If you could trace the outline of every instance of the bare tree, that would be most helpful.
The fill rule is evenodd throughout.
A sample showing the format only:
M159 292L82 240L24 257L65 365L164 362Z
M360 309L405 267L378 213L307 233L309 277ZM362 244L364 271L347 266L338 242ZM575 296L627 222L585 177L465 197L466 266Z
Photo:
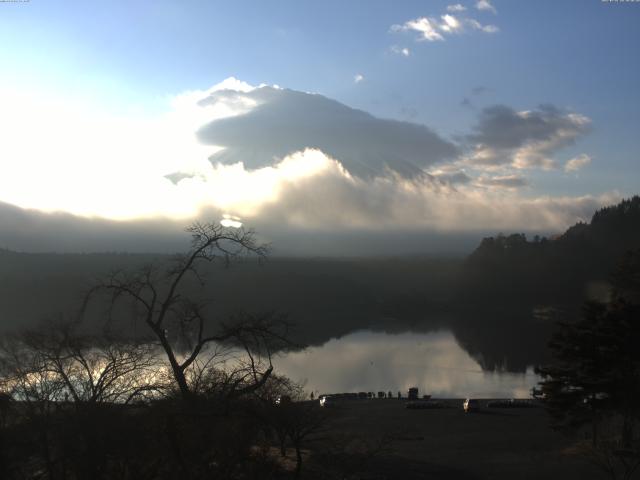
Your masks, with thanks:
M229 228L215 223L195 223L186 230L192 235L191 249L185 254L178 256L167 264L148 265L134 272L116 271L92 289L87 297L87 302L95 293L108 292L111 308L122 300L128 300L137 308L138 318L159 344L168 361L172 375L182 397L190 399L203 384L205 377L211 382L217 375L228 395L240 395L254 391L263 385L272 373L271 354L287 343L287 326L283 319L273 314L255 315L239 315L230 322L215 321L211 306L211 298L196 298L193 284L188 282L195 280L202 289L207 285L203 273L203 265L221 259L228 265L231 260L244 255L253 255L263 260L267 253L267 247L256 242L253 230ZM220 359L216 346L234 346L243 353L242 360L227 376L214 367ZM200 360L203 353L211 358Z
M59 321L43 324L40 328L26 331L15 337L13 341L22 345L23 349L40 358L39 367L51 380L61 384L63 399L77 403L112 403L125 404L157 394L166 389L167 383L153 345L134 342L110 335L83 334L79 330L79 326L76 322Z
M49 479L64 478L73 471L72 478L99 478L98 472L107 467L119 442L112 442L119 424L120 428L132 410L123 406L133 401L157 397L163 394L168 384L158 359L158 352L152 345L133 343L109 336L90 334L81 331L78 322L58 321L43 324L38 328L25 331L6 337L0 346L1 381L3 388L20 407L14 408L15 431L34 442L37 450L28 448L26 444L16 451L28 460L12 462L28 469L24 478L32 478L40 462Z

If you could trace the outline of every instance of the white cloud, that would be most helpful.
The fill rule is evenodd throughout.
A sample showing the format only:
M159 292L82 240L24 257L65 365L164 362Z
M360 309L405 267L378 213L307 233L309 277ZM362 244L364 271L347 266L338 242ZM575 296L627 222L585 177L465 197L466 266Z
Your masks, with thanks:
M411 31L419 33L417 40L433 42L445 40L445 35L459 34L469 30L478 31L485 33L496 33L500 30L494 25L484 25L475 19L456 16L448 13L440 16L439 19L435 17L421 17L408 21L401 25L394 25L390 28L392 32L404 32ZM448 11L453 11L449 7Z
M436 20L425 17L421 17L416 19L410 20L401 25L394 25L391 27L392 31L417 31L420 35L419 39L429 41L443 41L444 37L438 32L438 23Z
M592 159L589 155L583 153L567 161L564 168L565 172L573 172L577 171L581 169L590 163L591 163Z
M475 5L475 8L481 11L489 11L495 14L497 13L495 7L491 4L489 0L478 0Z
M331 158L316 150L308 150L294 154L284 160L289 166L275 165L270 190L273 194L265 201L257 202L242 211L234 209L233 205L226 205L226 210L234 212L250 225L260 222L297 229L345 231L354 230L384 231L395 228L430 231L521 230L561 231L578 221L589 219L595 210L618 199L616 195L572 197L547 197L531 198L518 195L516 189L527 184L526 180L519 176L486 177L470 183L449 186L429 177L411 180L392 175L365 180L349 175L337 160ZM285 174L283 170L302 168L302 173L295 177ZM241 175L256 176L265 175L259 171L252 172L240 171ZM309 170L302 167L310 162L316 166Z
M455 32L461 29L462 25L460 21L453 15L446 14L440 17L444 22L440 25L440 29L446 32Z
M458 3L459 4L455 4L447 6L447 11L452 12L460 12L468 10L462 5Z
M405 57L406 57L410 56L410 52L409 48L404 47L400 47L395 45L390 48L391 52L395 54L401 55Z
M365 78L362 74L356 74L354 77L354 83L358 83L362 82Z

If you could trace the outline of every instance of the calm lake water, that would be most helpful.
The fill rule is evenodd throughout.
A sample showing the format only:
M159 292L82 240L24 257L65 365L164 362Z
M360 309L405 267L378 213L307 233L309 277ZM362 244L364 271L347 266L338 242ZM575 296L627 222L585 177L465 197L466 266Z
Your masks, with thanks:
M277 371L297 381L306 382L306 390L315 394L366 391L392 391L395 396L399 390L405 395L409 387L418 386L421 395L427 393L436 397L527 398L539 379L531 369L524 374L505 372L484 372L476 361L459 346L451 332L386 334L368 331L358 331L337 339L333 339L318 347L313 347L278 358L274 362Z

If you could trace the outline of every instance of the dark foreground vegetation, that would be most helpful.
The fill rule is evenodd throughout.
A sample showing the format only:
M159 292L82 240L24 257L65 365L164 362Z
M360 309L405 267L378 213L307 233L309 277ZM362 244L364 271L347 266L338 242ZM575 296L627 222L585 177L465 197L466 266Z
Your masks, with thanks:
M640 466L640 407L638 400L640 393L640 284L640 249L627 253L612 276L610 298L607 302L589 301L584 304L582 315L577 321L561 321L550 345L554 362L536 369L543 379L538 396L543 399L552 418L554 428L574 436L586 431L587 441L579 447L593 459L598 467L612 478L630 479Z

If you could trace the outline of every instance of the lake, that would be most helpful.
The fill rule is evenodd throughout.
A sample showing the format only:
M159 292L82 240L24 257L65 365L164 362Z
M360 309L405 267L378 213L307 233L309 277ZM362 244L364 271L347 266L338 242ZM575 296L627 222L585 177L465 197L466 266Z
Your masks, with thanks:
M421 395L430 394L436 397L527 398L539 379L531 367L524 374L504 371L483 371L480 366L457 342L453 334L446 330L429 333L407 333L391 334L361 330L327 342L322 345L291 353L274 360L276 370L294 380L306 383L306 390L315 394L368 391L392 391L395 396L400 390L405 396L409 387L418 386Z

